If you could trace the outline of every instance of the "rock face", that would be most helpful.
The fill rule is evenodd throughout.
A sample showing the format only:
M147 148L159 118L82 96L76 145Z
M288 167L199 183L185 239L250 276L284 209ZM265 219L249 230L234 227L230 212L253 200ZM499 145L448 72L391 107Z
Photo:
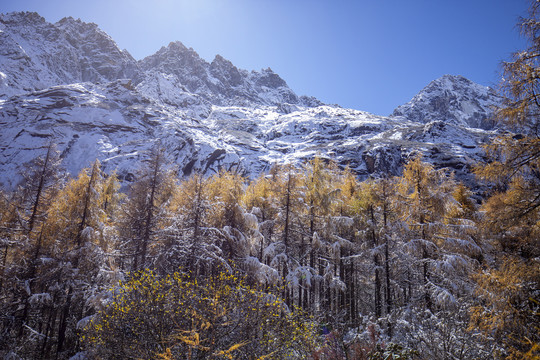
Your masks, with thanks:
M269 68L259 72L242 70L237 68L229 61L218 54L210 64L204 60L191 48L186 48L181 42L172 42L167 47L163 47L155 54L147 57L140 62L140 66L143 71L155 71L168 76L175 76L178 80L189 92L200 95L204 99L216 105L231 105L242 106L265 105L276 105L284 103L305 105L303 101L287 86L286 82L282 79Z
M476 84L461 76L446 75L431 82L407 103L396 108L391 117L403 117L409 120L425 123L432 121L442 121L462 126L489 130L495 127L495 122L490 118L495 106L500 105L501 100L493 89Z
M179 42L174 42L141 61L135 61L126 51L120 50L112 39L95 25L68 18L52 25L35 13L0 14L0 183L7 187L15 187L21 165L42 154L50 141L56 142L67 170L73 175L98 158L107 171L117 170L120 179L132 180L141 160L154 145L166 149L169 160L176 165L180 177L195 172L211 173L222 168L233 169L253 178L276 163L300 163L318 155L348 166L362 178L386 174L399 175L404 162L414 153L423 151L426 160L440 167L450 168L461 179L473 185L469 169L483 156L482 145L497 133L489 121L491 108L500 101L493 91L459 76L445 76L432 82L408 103L397 108L392 116L386 117L324 104L312 97L297 96L273 70L249 71L236 68L231 62L218 55L210 64Z
M120 50L112 39L95 25L70 18L65 18L54 24L49 23L36 13L23 12L0 15L0 78L0 97L13 95L57 85L84 82L107 82L122 78L137 78L140 73L138 64L128 52Z

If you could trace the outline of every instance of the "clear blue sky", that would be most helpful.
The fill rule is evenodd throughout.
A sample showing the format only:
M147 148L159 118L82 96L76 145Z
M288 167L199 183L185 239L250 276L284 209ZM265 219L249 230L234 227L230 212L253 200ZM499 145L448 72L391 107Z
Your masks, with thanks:
M525 45L515 26L518 16L526 14L527 0L246 0L89 0L0 0L0 12L27 10L37 12L51 22L69 16L97 24L115 40L121 48L127 49L137 60L150 55L169 42L179 40L210 62L217 53L230 60L238 67L249 70L258 70L269 67L281 76L296 93L315 96L324 102L386 115L399 105L408 101L430 81L445 74L462 75L481 84L491 86L499 82L500 62Z

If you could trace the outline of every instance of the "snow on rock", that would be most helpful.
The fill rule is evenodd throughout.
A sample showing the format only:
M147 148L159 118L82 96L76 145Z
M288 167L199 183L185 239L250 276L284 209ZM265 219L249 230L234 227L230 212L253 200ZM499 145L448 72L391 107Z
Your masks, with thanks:
M384 174L398 175L409 156L419 150L425 153L424 159L439 167L448 167L468 183L474 182L469 173L470 167L483 156L482 146L497 134L489 120L492 108L501 101L491 90L459 76L445 76L432 82L408 103L397 108L392 116L386 117L324 104L312 97L298 96L287 86L286 82L269 68L259 71L241 70L218 54L210 64L179 42L171 43L145 59L136 61L96 25L67 17L52 25L36 13L23 12L0 15L0 184L12 188L20 178L16 175L22 165L43 154L50 140L56 142L66 169L74 175L98 158L107 172L116 170L121 180L132 181L141 161L154 145L164 147L170 161L177 165L179 176L186 176L196 171L210 174L224 168L255 177L275 164L291 163L298 164L317 156L335 161L342 166L348 166L362 178Z
M491 129L497 124L490 119L494 107L501 104L502 100L493 89L474 83L462 76L446 75L431 82L407 103L396 108L391 116L396 117L403 117L409 120L425 123L433 121L440 121L473 128Z
M163 47L154 54L140 61L141 68L145 71L158 71L164 74L173 75L184 85L189 92L197 94L214 105L233 105L242 106L265 105L276 105L286 103L294 104L301 103L306 104L310 102L305 98L301 99L287 86L286 82L282 79L269 68L258 72L239 69L218 54L210 64L201 58L192 48L187 48L180 41L170 43L167 47Z
M0 98L46 88L50 86L80 82L103 82L115 80L121 78L137 78L140 71L137 63L127 51L120 50L114 41L94 24L90 24L71 18L65 18L54 24L46 22L44 18L34 12L19 12L0 15L0 71L4 74L3 79L0 83Z

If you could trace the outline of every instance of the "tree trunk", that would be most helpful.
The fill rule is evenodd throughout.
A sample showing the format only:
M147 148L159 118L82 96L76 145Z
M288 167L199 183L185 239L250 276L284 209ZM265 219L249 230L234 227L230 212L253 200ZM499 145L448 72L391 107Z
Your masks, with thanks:
M159 169L161 164L160 157L159 153L158 153L155 160L152 179L151 182L150 197L147 206L146 212L145 226L142 244L141 255L141 262L140 267L143 268L146 266L146 257L148 245L150 238L153 220L154 199L158 183L158 177Z
M32 214L31 214L28 225L28 235L32 232L37 215L38 209L40 204L42 191L43 191L46 179L46 174L47 168L49 164L52 147L52 143L50 143L48 147L44 163L40 173L40 177L37 191L33 206Z
M381 266L378 254L375 251L373 258L375 268L374 291L374 305L376 318L380 318L382 314L381 288L380 271ZM371 230L373 250L377 249L378 243L377 238L374 226L376 225L373 206L371 204L369 208L372 225L372 232Z

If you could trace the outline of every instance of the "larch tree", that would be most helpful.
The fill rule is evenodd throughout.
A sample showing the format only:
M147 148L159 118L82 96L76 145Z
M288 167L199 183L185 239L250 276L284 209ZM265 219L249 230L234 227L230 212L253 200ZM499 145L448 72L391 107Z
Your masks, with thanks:
M300 214L303 202L303 198L300 188L300 176L294 167L288 165L280 167L274 167L271 171L269 178L272 189L272 203L276 210L275 227L275 235L272 242L263 250L263 259L270 266L278 271L279 275L283 282L283 297L288 305L292 305L294 301L294 295L298 288L294 277L294 271L299 265L298 257L302 235Z
M453 183L444 170L435 170L433 166L422 161L421 155L417 155L405 165L403 173L398 185L398 196L395 202L395 208L401 214L401 218L408 226L410 230L407 245L413 257L418 257L416 262L420 268L419 275L421 283L422 302L430 310L433 304L431 275L433 271L434 261L439 255L439 249L435 242L434 235L443 226L444 217L448 202L452 199ZM408 298L414 299L413 294L409 293ZM412 284L416 281L411 278Z
M393 258L397 255L392 245L394 243L392 234L394 229L391 227L395 223L394 219L397 215L391 211L392 207L392 197L395 191L395 183L394 179L388 178L383 178L376 181L373 196L374 203L379 214L379 236L382 240L384 248L383 252L384 276L384 307L387 319L391 315L394 308L393 279L392 271L394 267L393 264ZM393 326L392 321L389 319L387 321L387 334L391 339L393 332L392 328Z
M377 319L385 313L387 317L392 311L393 307L391 259L395 254L391 244L393 241L391 232L393 223L392 202L395 190L395 185L391 179L385 179L369 180L361 183L358 191L355 197L354 208L359 219L363 245L362 247L369 255L367 259L369 272L373 274L372 280L373 292L373 304L372 311ZM390 338L392 333L391 324L387 323L387 328Z
M106 251L113 227L111 221L112 206L105 204L111 204L111 194L103 195L110 190L106 176L101 169L100 163L96 160L90 168L82 169L77 178L69 181L51 204L46 229L46 237L55 243L54 255L56 266L54 273L56 277L50 280L63 285L52 292L53 304L57 309L52 309L52 326L48 326L46 336L56 340L56 354L73 351L76 340L76 330L77 322L93 311L89 303L84 300L104 287L108 286L108 277L102 273L107 269L107 255ZM56 316L58 317L57 332L53 329ZM48 344L49 352L53 344ZM110 181L116 181L113 177Z
M489 334L496 334L496 341L503 346L497 357L508 359L538 359L540 355L540 266L538 259L540 250L540 3L532 0L528 17L520 19L519 26L522 34L528 42L528 47L515 53L510 61L503 63L503 78L500 88L506 99L497 113L498 120L514 131L500 136L487 146L488 163L477 167L476 174L493 185L493 191L481 210L485 213L484 226L490 233L496 247L503 255L498 255L490 269L478 274L478 293L484 300L473 308L472 327L482 329Z
M159 252L160 259L158 269L177 272L179 268L189 271L195 276L204 276L211 272L219 263L223 265L228 262L223 256L224 251L220 246L223 239L221 232L217 229L210 226L208 218L212 204L209 199L209 179L196 172L188 178L181 181L174 193L169 204L170 222L165 229L161 243L162 248Z
M243 205L247 211L256 216L259 224L259 230L262 236L259 239L259 243L254 246L258 246L257 253L257 258L261 261L263 261L263 252L266 246L271 243L274 235L275 221L278 211L274 201L273 185L270 179L266 175L262 175L250 182L246 189L242 198Z
M155 245L154 241L157 233L163 229L163 225L168 221L167 205L173 194L175 186L176 177L173 170L167 163L164 150L154 146L138 173L136 181L131 184L129 188L127 201L123 203L120 224L120 232L123 243L124 252L127 256L127 261L131 270L140 270L146 268L150 268L153 261L149 259L149 255Z
M11 213L2 213L0 223L5 226L0 232L4 235L2 241L7 245L11 239L10 262L6 263L9 247L4 246L0 284L0 290L4 283L4 276L10 283L9 293L4 293L5 298L14 306L12 310L5 308L3 312L16 321L10 326L11 333L15 338L21 353L32 350L33 341L28 341L33 338L32 331L41 324L41 315L43 306L38 299L44 299L48 296L35 296L41 292L41 284L47 275L42 272L40 259L50 257L50 248L44 239L44 226L50 206L59 189L62 172L59 165L59 155L51 141L45 149L45 154L39 156L23 166L20 171L21 181L17 188L7 200L5 209Z
M21 278L33 278L32 274L36 260L39 255L39 232L39 226L45 219L48 207L60 184L61 173L59 154L56 150L54 144L50 142L44 155L37 157L21 168L20 173L22 178L16 192L13 192L9 199L3 193L3 198L6 203L6 211L8 206L11 208L10 213L4 213L1 221L11 223L4 227L4 234L10 234L3 243L2 269L6 268L6 261L10 243L7 239L13 236L18 236L15 258L28 260L31 264L26 264L24 271L28 271L28 276L17 276ZM3 282L0 278L0 290ZM31 256L24 253L33 253ZM36 233L35 228L38 228Z
M395 280L399 287L393 287L395 304L394 321L390 331L394 337L405 339L410 346L419 350L429 358L450 358L463 359L487 355L484 348L474 349L474 334L467 332L468 310L473 294L473 287L469 277L470 272L477 268L483 255L483 250L477 234L477 223L478 215L469 191L462 185L457 184L452 175L445 169L437 170L417 156L405 165L403 174L398 180L396 193L392 201L392 208L398 220L391 231L401 238L397 243L396 253L400 253L395 262Z
M521 256L530 258L538 255L540 244L540 162L540 11L538 2L532 2L529 17L521 20L519 24L522 34L529 43L529 47L514 54L512 60L503 63L503 79L501 83L501 91L506 100L496 113L498 121L518 133L506 133L498 137L486 147L488 162L477 167L476 172L478 176L494 185L494 192L484 206L488 216L486 224L495 232L499 234L499 240L503 248L521 252Z
M323 280L326 271L333 273L326 275L330 282L334 280L334 267L329 266L332 259L328 257L324 248L331 246L329 221L332 210L332 202L336 200L339 190L334 186L337 180L333 178L331 167L326 164L323 159L316 157L304 165L301 179L305 194L305 203L302 213L305 232L307 236L302 236L299 252L300 267L298 275L301 288L305 289L303 296L305 304L302 305L306 308L309 302L312 311L317 310L316 304L322 301L330 301L330 294L325 297ZM337 254L338 259L342 254ZM308 272L309 278L305 278ZM309 283L305 282L309 279Z
M241 206L241 202L245 189L245 179L239 174L221 169L217 174L209 178L207 186L209 199L212 205L208 210L208 215L207 219L209 227L216 228L222 232L224 239L223 245L224 255L229 259L235 261L244 258L250 254L251 247L247 237L244 210Z

